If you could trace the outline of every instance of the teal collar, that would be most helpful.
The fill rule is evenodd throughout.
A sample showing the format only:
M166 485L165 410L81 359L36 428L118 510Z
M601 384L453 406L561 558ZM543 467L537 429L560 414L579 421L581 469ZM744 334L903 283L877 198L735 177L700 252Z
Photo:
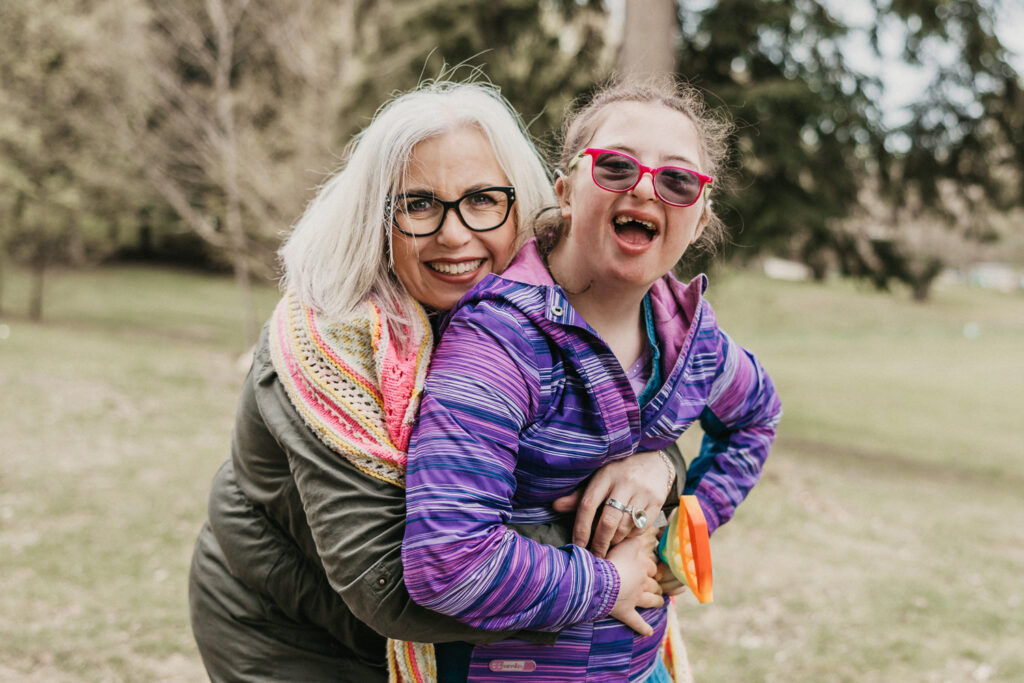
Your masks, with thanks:
M650 377L638 399L639 406L643 406L657 393L661 386L661 353L653 318L653 312L650 291L643 298L642 306L646 335L651 352L650 356L651 370Z

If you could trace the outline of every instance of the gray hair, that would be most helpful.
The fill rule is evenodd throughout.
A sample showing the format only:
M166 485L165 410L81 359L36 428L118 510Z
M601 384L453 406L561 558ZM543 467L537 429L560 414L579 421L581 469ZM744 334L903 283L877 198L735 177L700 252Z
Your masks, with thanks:
M516 190L516 249L530 237L530 223L542 208L555 202L548 174L517 113L493 85L477 82L431 81L382 105L369 125L348 143L342 168L326 181L306 209L279 252L284 268L283 286L295 292L302 303L334 320L347 315L368 296L373 295L390 324L408 320L410 297L394 274L391 254L392 226L386 198L401 191L411 153L416 144L466 125L478 128L489 141L498 163Z

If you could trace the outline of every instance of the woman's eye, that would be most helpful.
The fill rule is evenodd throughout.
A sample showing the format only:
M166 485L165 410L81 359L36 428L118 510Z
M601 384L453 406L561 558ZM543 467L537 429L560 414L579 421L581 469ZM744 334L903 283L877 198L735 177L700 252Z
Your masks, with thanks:
M495 206L498 202L494 197L486 193L478 193L467 196L464 201L468 202L470 205L476 208L485 208Z
M412 214L428 212L432 210L434 206L434 202L428 198L418 197L406 197L401 208L403 212Z

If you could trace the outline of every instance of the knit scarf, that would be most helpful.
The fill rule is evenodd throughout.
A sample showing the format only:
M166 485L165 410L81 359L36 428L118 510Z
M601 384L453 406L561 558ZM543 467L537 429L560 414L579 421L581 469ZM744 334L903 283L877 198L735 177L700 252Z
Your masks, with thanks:
M416 417L434 342L425 311L417 304L412 322L404 327L405 344L400 347L375 301L368 297L347 319L329 320L302 304L291 291L280 300L270 321L269 344L272 363L293 406L320 440L363 473L404 489L408 445ZM433 644L388 640L389 680L394 683L436 682L436 665Z

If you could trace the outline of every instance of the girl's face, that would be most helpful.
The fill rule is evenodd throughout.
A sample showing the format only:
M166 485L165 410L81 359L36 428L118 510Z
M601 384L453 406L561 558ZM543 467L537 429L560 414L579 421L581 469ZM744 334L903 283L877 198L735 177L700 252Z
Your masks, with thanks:
M706 188L694 205L682 207L665 204L655 194L652 175L644 174L635 188L625 193L614 193L597 186L592 178L593 157L587 155L579 159L569 175L555 182L562 216L570 220L570 228L564 246L576 285L632 287L645 291L655 281L671 270L690 244L698 238L707 222L705 214ZM609 105L599 114L599 124L586 147L604 149L625 153L647 167L677 166L703 173L700 136L691 119L682 113L657 103L623 102Z
M393 229L393 253L394 271L409 293L419 302L430 308L448 310L473 286L491 272L500 273L511 261L516 236L517 216L514 206L501 227L485 232L471 231L460 219L455 210L449 210L439 231L431 235L420 237L406 235ZM488 140L478 128L466 126L420 142L413 149L407 171L405 192L453 201L482 188L510 185L497 161Z

